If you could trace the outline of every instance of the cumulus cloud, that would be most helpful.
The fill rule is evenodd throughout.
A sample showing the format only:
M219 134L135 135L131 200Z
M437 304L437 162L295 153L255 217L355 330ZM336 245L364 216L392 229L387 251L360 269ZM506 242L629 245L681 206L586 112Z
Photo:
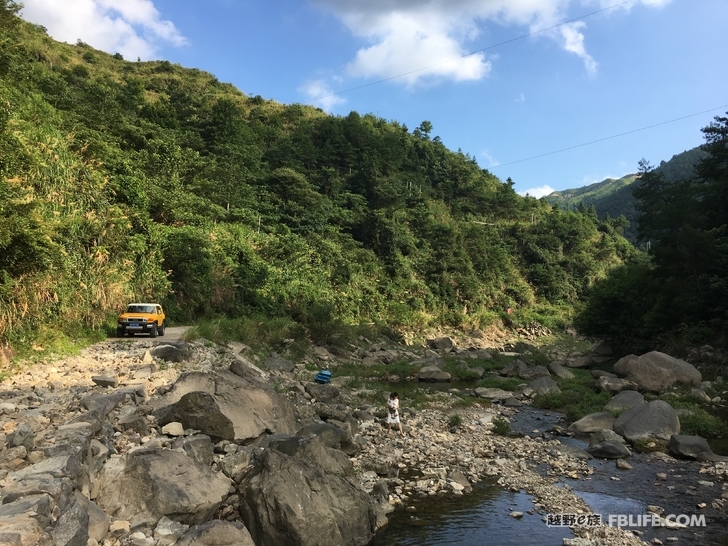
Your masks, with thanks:
M330 113L335 107L346 102L342 97L334 94L334 92L324 80L319 79L310 81L301 86L299 90L307 95L312 103L321 108L325 111Z
M24 0L22 14L24 19L42 25L48 29L48 33L57 40L73 43L80 39L96 48L113 53L118 52L130 59L142 58L147 59L153 58L159 46L166 43L176 46L182 46L187 42L172 22L163 19L152 0Z
M618 0L366 0L308 0L314 5L330 11L342 21L354 35L362 38L369 43L360 49L347 67L349 76L386 79L396 77L410 87L416 84L441 79L459 81L483 79L491 71L491 62L482 51L469 55L467 46L487 29L486 24L525 27L530 32L540 32L550 27L556 27L542 34L557 41L564 50L580 58L588 74L595 74L598 64L587 51L584 33L586 26L582 20L555 26L568 18L570 7L586 4L603 8L619 4ZM627 9L640 2L656 8L666 4L671 0L636 0L619 7Z
M555 191L553 188L547 185L531 188L524 191L518 192L519 195L524 196L530 196L539 199L550 194Z

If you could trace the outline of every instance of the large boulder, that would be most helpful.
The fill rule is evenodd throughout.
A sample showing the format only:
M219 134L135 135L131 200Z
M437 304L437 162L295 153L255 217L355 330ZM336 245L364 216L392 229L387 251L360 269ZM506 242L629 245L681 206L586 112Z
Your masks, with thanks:
M184 428L199 430L202 434L207 435L215 441L236 439L233 423L220 409L213 395L203 391L194 391L185 394L175 404L168 406L161 411L157 413L158 424L162 426L176 422L181 423Z
M214 472L208 467L202 466L185 454L175 450L151 449L138 449L123 457L116 457L107 461L99 475L99 492L95 502L108 514L115 518L130 521L132 527L143 526L152 527L164 516L188 525L201 524L212 517L228 494L231 481L221 473Z
M563 365L556 361L549 363L548 370L556 377L562 379L574 379L575 376L573 372L563 366Z
M605 429L611 429L614 421L614 418L612 414L608 412L595 412L587 415L576 421L567 428L571 432L579 434L584 434L596 432Z
M713 453L706 439L699 436L692 436L675 434L670 438L668 447L671 453L678 457L696 459L710 457Z
M155 413L160 420L168 421L166 415L171 414L170 420L176 420L185 424L184 406L180 412L174 408L187 393L207 393L209 397L194 395L197 402L214 402L217 408L210 403L209 408L219 414L221 425L223 415L232 425L232 440L241 441L255 439L265 432L293 434L296 428L293 406L286 397L278 394L253 371L244 377L226 370L211 372L192 372L181 375L168 393L156 404L160 409ZM213 436L209 431L203 431L206 435Z
M419 381L428 382L450 382L451 376L449 373L442 370L437 366L426 366L420 369L417 375Z
M335 449L341 450L350 455L355 455L359 450L361 446L352 440L352 436L349 431L329 423L313 423L302 428L297 432L297 436L303 438L311 436L318 436L326 446Z
M377 507L376 503L366 492L352 484L341 474L323 471L317 462L313 462L297 456L290 456L273 449L266 449L258 459L252 470L241 482L240 513L256 545L261 546L276 546L283 544L302 546L362 546L371 543L377 530L386 524L386 518Z
M610 412L615 411L620 411L634 407L643 405L645 402L643 395L637 391L631 390L626 390L618 393L609 400L603 409Z
M591 445L585 450L595 458L614 459L618 459L630 457L632 452L621 442L614 440L609 440L597 444Z
M550 377L540 377L530 382L523 390L524 395L531 397L538 395L555 394L560 394L561 392L555 381Z
M639 389L660 392L677 384L697 386L702 382L702 375L695 367L687 362L657 351L653 351L638 357L632 354L622 358L614 366L615 372L620 376L636 383Z
M340 395L340 391L335 385L329 384L307 383L305 386L305 390L311 397L317 401L325 403L331 403L337 400Z
M505 400L513 396L512 392L497 388L477 387L473 391L477 397L490 399L490 400L495 402Z
M680 434L680 423L677 411L666 402L661 400L655 400L648 403L625 410L614 422L613 430L632 442L655 439L667 442L673 434Z

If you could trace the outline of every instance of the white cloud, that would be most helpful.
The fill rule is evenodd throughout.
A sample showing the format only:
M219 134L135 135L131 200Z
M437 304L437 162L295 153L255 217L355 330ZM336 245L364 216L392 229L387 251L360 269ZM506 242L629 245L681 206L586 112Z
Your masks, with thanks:
M311 102L325 111L330 112L337 106L346 102L343 98L334 93L325 81L319 79L310 81L301 86L299 90L306 94Z
M482 156L488 161L489 165L489 167L496 167L500 165L500 161L499 161L494 157L493 157L488 149L483 149L485 150L481 151L481 156Z
M112 53L120 52L126 59L135 59L139 57L146 60L153 58L159 46L164 42L179 47L187 42L172 22L163 19L152 0L24 0L22 14L24 19L45 26L51 36L58 40L73 43L80 39L94 47Z
M537 199L546 196L555 191L553 188L547 185L537 187L518 192L519 195L524 196L528 195Z
M525 102L525 95L522 93L521 92L518 98L513 101L515 102Z
M468 43L485 31L487 23L524 27L530 32L536 32L557 25L575 14L568 9L573 6L584 8L584 4L595 4L602 8L613 6L618 0L335 0L308 0L312 4L330 11L344 23L353 34L368 41L369 45L360 49L347 67L349 76L384 79L396 77L410 87L419 83L441 79L459 81L483 79L490 72L491 64L482 51L469 56ZM578 21L559 26L542 34L557 41L564 50L579 57L590 75L597 71L597 61L587 52L584 31L586 26L584 22ZM648 6L657 7L667 4L670 0L637 0L619 7L628 10L639 1Z

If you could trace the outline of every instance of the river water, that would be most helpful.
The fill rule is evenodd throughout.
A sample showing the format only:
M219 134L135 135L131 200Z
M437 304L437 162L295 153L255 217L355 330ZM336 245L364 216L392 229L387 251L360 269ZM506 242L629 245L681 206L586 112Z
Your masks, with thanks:
M592 459L589 463L594 469L594 475L578 480L563 478L559 485L569 487L589 505L593 512L602 516L602 521L607 522L610 515L644 515L649 504L666 508L665 514L706 515L706 526L677 530L649 526L633 527L647 543L657 538L666 544L697 546L728 546L728 515L725 510L697 509L697 502L709 502L721 496L720 482L708 487L697 483L712 479L699 473L700 463L681 461L670 463L659 460L648 454L635 454L628 460L634 470L617 469L614 461ZM390 524L384 535L376 542L377 546L486 546L561 546L563 538L573 536L568 528L546 526L544 513L535 512L531 497L524 492L505 491L490 480L476 485L472 494L462 496L440 495L412 501L416 512L397 510L390 515ZM565 424L563 415L550 411L523 407L514 417L511 426L513 433L534 436L542 434L558 423ZM560 442L584 449L588 443L581 439L559 437ZM511 511L524 512L524 518L516 519L509 516ZM657 480L656 473L667 473L668 481Z

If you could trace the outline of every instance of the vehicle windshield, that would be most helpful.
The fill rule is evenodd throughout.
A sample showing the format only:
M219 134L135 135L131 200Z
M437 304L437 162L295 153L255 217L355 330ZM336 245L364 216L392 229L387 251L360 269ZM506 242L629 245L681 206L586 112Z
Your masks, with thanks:
M127 311L129 313L154 313L154 306L148 305L129 305Z

